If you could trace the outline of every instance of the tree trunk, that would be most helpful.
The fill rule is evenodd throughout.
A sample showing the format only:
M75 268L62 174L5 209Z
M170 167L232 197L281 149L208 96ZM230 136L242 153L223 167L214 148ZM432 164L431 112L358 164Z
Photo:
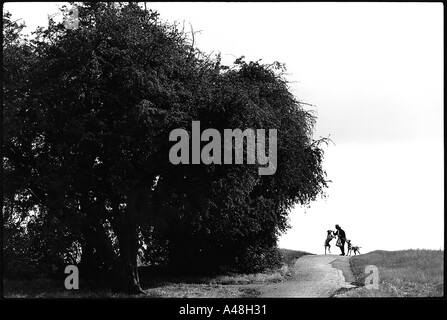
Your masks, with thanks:
M94 279L98 276L100 271L99 268L99 264L95 256L96 249L94 243L94 237L90 228L85 228L82 233L85 243L82 247L81 261L80 262L79 267L81 271L81 276L85 279Z
M138 248L138 227L136 223L127 219L121 221L117 234L120 252L120 258L117 273L118 271L117 279L112 289L118 291L133 294L145 293L141 287L138 272L137 260Z
M87 279L102 280L106 279L107 275L111 270L116 256L112 244L111 240L108 236L105 229L98 216L98 213L94 210L99 210L90 202L84 193L81 197L81 207L86 217L83 223L82 233L84 238L85 244L83 245L80 266L82 276Z
M113 262L115 259L115 253L113 249L111 241L106 234L103 226L98 222L93 226L89 226L83 229L85 244L82 249L82 253L80 265L81 275L87 279L104 279L111 270L113 266Z
M148 195L147 188L138 188L128 195L127 207L126 208L124 214L118 214L118 218L115 222L115 228L118 239L120 254L120 263L118 268L119 274L118 280L115 287L116 291L122 291L133 294L141 293L145 294L141 287L139 278L137 260L139 246L138 239L138 222L142 213L147 213L148 208L147 203L147 197Z

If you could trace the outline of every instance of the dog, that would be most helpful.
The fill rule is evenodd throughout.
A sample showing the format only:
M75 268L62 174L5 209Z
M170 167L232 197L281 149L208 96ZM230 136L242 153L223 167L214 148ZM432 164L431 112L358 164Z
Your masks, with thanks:
M328 230L327 233L327 237L324 244L325 252L325 256L326 254L327 249L330 254L330 241L336 237L335 234L335 232L331 230Z
M357 252L359 254L361 254L359 250L361 247L357 246L353 246L352 248L352 252L353 250L356 256Z
M347 246L347 254L345 255L350 255L352 250L351 240L346 240Z
M359 249L362 247L356 246L352 246L351 241L352 240L346 240L346 241L348 248L347 255L351 256L352 252L354 252L355 256L358 252L360 255L360 253Z

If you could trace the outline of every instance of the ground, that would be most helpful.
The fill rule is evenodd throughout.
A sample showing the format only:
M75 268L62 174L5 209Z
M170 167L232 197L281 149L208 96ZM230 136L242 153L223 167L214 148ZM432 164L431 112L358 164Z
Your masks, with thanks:
M149 281L142 277L142 285L147 295L131 296L111 293L109 289L89 289L80 282L80 290L64 290L63 281L40 279L30 281L4 280L4 296L8 298L173 298L260 298L275 297L279 298L318 297L354 298L363 297L442 297L444 292L444 271L443 267L444 255L443 250L427 250L375 251L365 254L350 257L334 255L314 255L297 251L283 250L284 263L281 268L254 274L230 274L213 277L168 277L164 278L156 277L155 281ZM365 287L365 268L368 264L376 266L379 274L379 289L369 289Z
M317 297L329 297L339 290L345 288L345 289L355 287L349 283L355 280L349 265L349 257L345 256L331 255L307 255L298 259L293 266L293 275L286 281L270 284L256 284L243 286L244 288L259 291L258 297L263 298L294 298Z

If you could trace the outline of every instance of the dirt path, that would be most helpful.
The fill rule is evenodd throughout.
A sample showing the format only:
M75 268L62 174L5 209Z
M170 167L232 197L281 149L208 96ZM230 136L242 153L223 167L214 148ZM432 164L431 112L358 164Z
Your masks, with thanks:
M349 257L334 255L307 255L298 259L294 265L294 274L291 279L283 282L265 285L253 286L249 286L253 289L260 291L262 293L256 297L265 298L269 298L273 297L281 298L308 297L330 297L336 291L342 288L350 288L355 286L349 283L355 281L349 265Z

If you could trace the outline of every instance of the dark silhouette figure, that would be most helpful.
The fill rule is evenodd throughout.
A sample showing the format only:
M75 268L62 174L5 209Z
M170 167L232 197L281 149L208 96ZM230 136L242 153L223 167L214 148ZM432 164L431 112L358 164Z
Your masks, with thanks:
M339 254L345 256L344 247L346 240L346 236L345 231L341 229L341 227L337 224L335 227L337 231L335 233L336 236L338 236L338 239L336 244L339 248L340 246L341 254Z
M351 255L352 247L351 240L346 240L347 247L347 251L346 255Z
M352 246L352 250L355 254L356 255L358 254L356 253L361 254L359 250L361 247L357 246Z
M335 238L335 232L331 230L328 230L327 233L327 237L324 244L325 250L325 255L327 249L330 254L330 241Z
M361 254L359 250L362 247L357 246L353 246L351 242L351 240L346 240L347 245L348 247L348 251L346 255L352 256L351 255L353 251L356 254L354 255Z

